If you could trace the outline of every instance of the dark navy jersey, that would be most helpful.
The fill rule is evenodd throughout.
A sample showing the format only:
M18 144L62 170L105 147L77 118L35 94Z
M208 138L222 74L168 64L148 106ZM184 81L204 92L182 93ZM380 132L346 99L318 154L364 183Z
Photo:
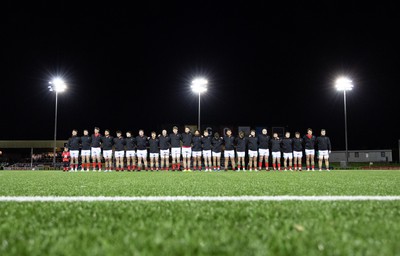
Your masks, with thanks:
M259 134L258 137L258 147L261 149L269 149L270 137L270 136L262 134Z
M161 150L165 150L169 149L171 145L170 142L170 138L167 134L167 136L160 135L162 136L159 136L159 145Z
M235 141L236 143L236 151L238 152L242 152L246 151L246 148L247 140L244 136L243 138L237 137Z
M125 140L126 146L126 150L135 150L136 148L136 139L133 137L127 137Z
M222 148L223 140L223 138L219 137L217 138L213 137L211 141L212 143L212 151L216 153L217 153L221 152Z
M170 135L170 141L171 147L181 147L181 142L182 138L181 134L177 133L178 134L172 133Z
M292 138L288 138L284 137L282 140L281 145L282 152L287 153L292 153L293 151L293 140Z
M195 151L201 151L202 149L202 140L201 136L193 136L192 141L193 145L192 146L192 150Z
M329 137L325 136L319 136L318 138L317 136L316 142L318 150L327 150L331 151L331 143Z
M293 138L293 150L296 151L302 151L303 149L303 139L301 138Z
M81 144L82 150L90 150L91 146L91 137L87 135L85 135L80 138L81 140Z
M211 150L211 143L212 137L210 136L204 136L201 138L202 146L203 150Z
M281 150L281 143L282 139L278 138L272 138L270 141L271 147L271 151L274 152L280 152Z
M70 137L68 141L67 146L69 149L70 150L79 150L80 146L80 137L75 136L71 136L73 137Z
M150 138L149 141L149 145L150 153L159 153L159 140L158 138L152 139L154 138Z
M224 140L225 150L234 150L234 146L235 138L234 136L224 136Z
M146 135L142 136L138 135L136 138L136 143L138 151L139 150L143 150L147 149L147 141L148 139Z
M248 142L248 149L253 151L257 151L258 149L258 137L249 137L247 138Z
M313 149L315 149L315 146L316 138L313 134L310 138L306 135L305 134L303 138L304 148L308 150Z
M115 139L113 141L115 146L115 151L123 151L126 143L125 139L122 136L120 137L113 138Z
M104 136L101 138L101 142L103 150L111 150L114 143L113 144L113 139L115 139L111 136Z
M188 132L190 133L184 133L180 136L182 136L182 146L186 147L190 147L192 142L192 137L193 137L192 133Z
M100 147L101 145L101 139L102 137L100 133L96 134L92 134L91 137L91 147Z

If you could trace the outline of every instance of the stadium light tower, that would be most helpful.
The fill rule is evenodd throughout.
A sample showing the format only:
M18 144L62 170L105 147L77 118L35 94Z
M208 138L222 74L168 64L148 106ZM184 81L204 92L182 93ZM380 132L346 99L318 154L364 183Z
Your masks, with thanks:
M198 93L199 100L198 101L198 130L200 130L200 110L201 94L207 91L207 87L208 81L202 78L197 78L192 81L192 85L191 86L192 90L194 93Z
M346 91L349 91L353 89L353 86L352 81L347 78L343 77L336 79L336 81L335 86L338 92L339 91L343 91L344 99L344 110L345 130L345 141L346 161L346 169L348 165L348 150L347 131L347 118L346 99Z
M53 158L53 165L55 168L56 158L56 149L57 129L57 112L58 98L58 94L63 92L65 91L67 87L65 83L62 79L58 78L54 78L53 80L48 83L50 84L48 87L50 91L54 91L55 93L56 98L55 99L55 115L54 134L54 139Z

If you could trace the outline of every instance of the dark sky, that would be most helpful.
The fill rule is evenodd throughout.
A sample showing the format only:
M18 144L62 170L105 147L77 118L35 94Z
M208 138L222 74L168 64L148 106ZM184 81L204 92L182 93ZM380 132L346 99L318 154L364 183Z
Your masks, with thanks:
M26 4L20 1L9 1L4 12L6 19L2 31L1 133L0 139L53 139L55 95L47 90L48 82L55 75L63 76L69 89L58 97L58 139L67 139L73 128L92 130L95 125L105 129L137 132L142 127L146 133L163 128L171 129L171 125L197 124L198 98L190 90L190 83L194 77L203 76L209 80L209 91L202 96L201 117L203 125L238 127L248 125L252 127L265 126L269 128L282 126L293 132L299 130L303 135L310 126L317 134L320 128L326 128L335 150L344 149L344 121L343 94L335 91L334 82L339 75L345 75L352 79L355 87L348 95L347 101L349 149L374 149L396 147L399 136L395 124L400 109L398 89L400 60L398 32L399 16L394 6L377 2L373 4L342 4L330 2L316 4L288 4L252 3L253 1L145 1L140 5L131 1L131 5L109 2L102 4L98 1L90 4L70 1L41 1Z

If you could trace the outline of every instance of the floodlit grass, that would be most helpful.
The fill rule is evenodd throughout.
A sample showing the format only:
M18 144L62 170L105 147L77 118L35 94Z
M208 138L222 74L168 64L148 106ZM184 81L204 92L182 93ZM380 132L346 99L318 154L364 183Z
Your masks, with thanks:
M0 202L0 255L288 255L400 255L400 201L326 202L303 202L297 201L275 202L200 202L184 201L178 202L40 202L31 203ZM195 196L272 195L400 195L400 171L345 171L292 173L288 172L236 173L232 172L214 173L162 173L158 172L124 173L67 173L48 171L0 171L0 196L35 196L39 195L70 196L86 195L91 196L158 196L191 195Z

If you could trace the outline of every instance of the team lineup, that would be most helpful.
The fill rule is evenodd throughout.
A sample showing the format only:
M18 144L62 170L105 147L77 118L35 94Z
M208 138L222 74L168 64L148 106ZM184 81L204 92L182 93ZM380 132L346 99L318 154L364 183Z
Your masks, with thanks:
M272 138L267 134L267 129L263 128L261 134L256 134L256 130L251 130L249 136L245 136L244 132L240 130L237 137L233 136L232 130L228 129L221 137L217 131L212 137L206 129L202 135L198 129L193 134L188 126L183 133L178 133L178 127L174 126L173 132L169 134L164 129L160 135L153 131L150 137L146 136L143 130L139 130L138 135L134 137L129 130L124 138L121 131L116 131L116 137L111 136L109 130L105 130L102 136L98 127L94 127L94 133L90 136L88 130L83 130L83 136L78 136L78 131L74 129L62 154L64 171L77 172L79 165L79 156L81 160L81 171L102 171L104 158L104 172L118 171L163 170L182 171L203 170L203 163L205 172L223 170L248 171L270 170L270 150L272 158L272 170L281 171L281 163L283 162L283 171L302 171L303 154L305 155L306 171L315 171L315 154L317 150L319 171L322 171L323 163L325 163L325 169L329 172L329 155L331 151L331 142L323 128L318 137L314 136L311 128L307 128L307 133L301 137L298 131L292 138L290 132L286 132L283 138L278 137L278 133L273 133ZM221 164L221 156L223 152L224 165ZM246 164L246 151L248 159Z

